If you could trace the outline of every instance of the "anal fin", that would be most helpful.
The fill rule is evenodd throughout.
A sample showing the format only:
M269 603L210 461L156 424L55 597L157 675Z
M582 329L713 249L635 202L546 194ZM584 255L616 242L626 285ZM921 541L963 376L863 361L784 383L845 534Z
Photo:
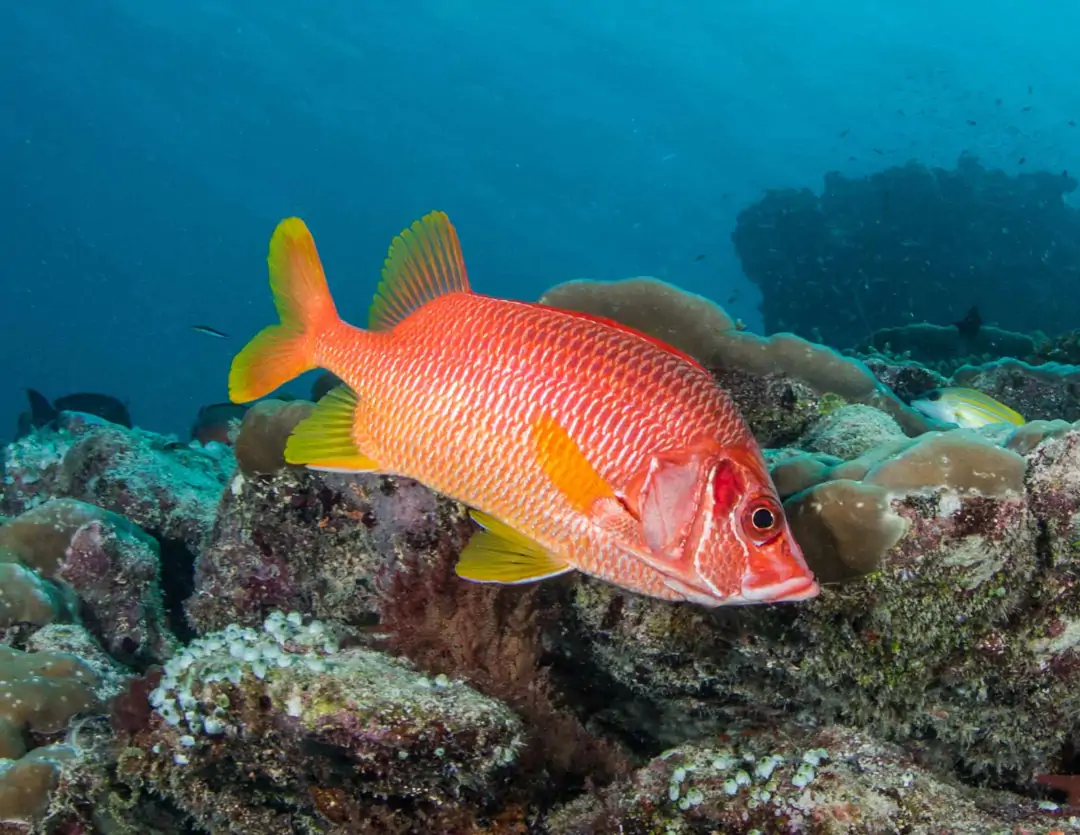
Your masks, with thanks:
M336 472L381 472L379 464L356 448L354 432L359 402L355 393L347 385L340 385L328 392L316 405L312 414L297 425L288 439L285 450L285 459L288 464L304 465L311 469Z
M473 535L461 553L456 569L457 574L464 579L477 582L512 584L532 582L550 578L573 570L573 566L550 553L541 546L488 514L473 510L470 515L483 528Z

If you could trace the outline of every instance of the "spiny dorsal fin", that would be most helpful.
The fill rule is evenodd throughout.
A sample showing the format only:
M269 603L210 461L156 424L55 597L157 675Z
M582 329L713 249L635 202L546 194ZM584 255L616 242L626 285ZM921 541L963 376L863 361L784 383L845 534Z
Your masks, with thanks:
M434 211L415 222L392 241L382 272L382 278L369 312L369 329L374 330L388 330L429 301L444 294L455 292L471 292L460 245L455 229L444 212Z
M316 470L348 472L380 472L379 465L357 449L354 437L354 430L358 406L358 397L347 385L340 385L329 392L317 403L313 412L296 426L286 443L285 459L288 464L303 465Z
M485 513L473 510L470 515L483 529L474 533L460 555L455 572L464 579L476 582L512 584L531 582L549 578L571 571L573 567L565 561L550 554L543 548L514 529Z

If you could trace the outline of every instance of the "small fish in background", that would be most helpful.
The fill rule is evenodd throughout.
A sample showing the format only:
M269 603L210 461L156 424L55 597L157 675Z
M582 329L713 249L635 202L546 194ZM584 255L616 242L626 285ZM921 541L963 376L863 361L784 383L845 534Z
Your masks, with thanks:
M327 371L317 377L312 385L311 398L313 402L317 402L332 390L342 384L342 380L331 372Z
M28 387L27 394L30 410L19 414L16 439L20 438L32 433L34 429L45 427L54 422L60 412L68 411L94 415L110 422L129 428L133 425L126 405L118 399L109 395L94 393L77 393L63 396L51 402L37 390Z
M983 322L977 306L972 306L963 318L953 323L962 338L971 340L977 337L981 329Z
M191 439L204 445L212 441L231 446L233 442L232 434L236 422L242 421L249 407L247 405L226 402L211 404L201 407L191 428Z
M709 606L807 600L820 590L788 526L759 446L729 397L700 363L662 342L612 321L566 310L481 295L471 291L457 234L444 213L432 212L394 238L365 330L344 323L336 311L312 235L297 217L282 221L272 236L268 261L271 287L281 321L259 332L234 359L228 381L232 402L253 402L315 367L331 371L345 382L320 399L312 415L296 426L285 447L285 461L322 471L383 473L412 478L471 507L478 529L461 552L456 573L473 582L513 584L532 582L579 570L640 594ZM523 367L523 354L537 358Z
M191 329L195 332L217 339L228 339L229 335L221 331L206 325L192 325Z
M1018 426L1024 425L1026 421L1018 412L980 391L971 388L949 387L934 390L909 404L915 409L926 416L944 423L952 423L962 428L977 428L993 424L1006 423Z

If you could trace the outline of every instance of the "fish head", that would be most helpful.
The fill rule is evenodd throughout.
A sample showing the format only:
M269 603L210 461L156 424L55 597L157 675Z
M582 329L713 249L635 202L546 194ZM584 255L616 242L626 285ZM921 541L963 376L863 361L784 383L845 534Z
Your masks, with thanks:
M925 416L942 423L951 423L960 426L965 426L964 416L960 414L954 398L949 397L947 392L940 389L936 389L927 393L921 398L911 401L911 407Z
M663 456L654 459L636 497L650 565L662 573L666 585L692 603L713 606L805 600L816 596L820 589L791 532L763 459L757 451L728 450Z

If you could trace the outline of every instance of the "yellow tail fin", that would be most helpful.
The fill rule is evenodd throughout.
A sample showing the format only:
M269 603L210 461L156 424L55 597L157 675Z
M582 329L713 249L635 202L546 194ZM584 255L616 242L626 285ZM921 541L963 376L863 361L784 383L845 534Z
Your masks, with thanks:
M235 403L250 402L268 394L287 382L316 367L315 347L319 335L340 321L329 290L313 237L301 219L289 218L279 223L271 239L268 257L270 285L281 324L265 327L234 358L229 377L229 397Z

